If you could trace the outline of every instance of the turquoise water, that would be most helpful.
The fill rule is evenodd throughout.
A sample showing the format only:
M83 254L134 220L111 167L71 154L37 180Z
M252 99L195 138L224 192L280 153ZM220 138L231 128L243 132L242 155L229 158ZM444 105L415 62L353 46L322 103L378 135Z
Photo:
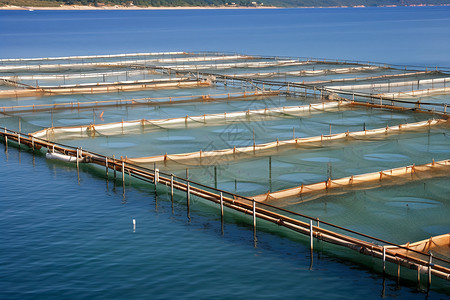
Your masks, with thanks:
M414 281L405 281L397 288L396 279L382 279L380 263L337 247L318 245L311 270L308 240L271 225L259 224L257 245L255 249L249 218L228 212L223 237L217 208L194 199L191 205L191 220L186 217L185 201L181 195L175 199L174 214L165 194L155 196L154 187L133 181L127 183L124 196L121 183L107 182L97 168L83 167L78 181L76 168L9 147L7 152L0 146L1 189L0 202L0 299L161 298L241 299L246 298L303 298L312 299L335 298L425 298L425 293L418 293ZM317 56L379 61L403 64L450 65L450 8L424 8L240 10L224 11L100 11L94 12L0 11L0 58L98 54L147 51L212 50L276 55ZM388 200L378 189L369 193L368 207L378 200L395 209L395 213L402 214L404 201L419 203L412 210L422 208L424 200L404 200L405 194L394 189L396 199ZM448 283L437 280L428 298L446 298L449 293ZM423 230L424 234L437 234L449 224L444 221ZM320 204L309 203L304 207L324 217L328 214ZM431 182L435 185L445 185L449 178ZM439 194L439 201L445 203L448 198ZM132 226L132 219L137 219L136 232ZM380 219L389 215L383 208ZM417 197L429 199L418 192ZM363 197L359 191L354 197Z

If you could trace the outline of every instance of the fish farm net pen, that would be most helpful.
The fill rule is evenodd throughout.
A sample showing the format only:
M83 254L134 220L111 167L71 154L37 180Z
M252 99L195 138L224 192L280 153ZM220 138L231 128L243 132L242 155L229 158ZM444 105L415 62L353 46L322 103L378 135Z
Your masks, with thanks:
M255 97L278 96L280 93L276 91L261 91L255 90L255 91L224 93L214 94L192 95L168 97L150 97L130 99L98 100L100 101L69 102L48 104L39 104L15 106L8 106L0 107L0 113L20 113L72 109L85 109L99 107L133 106L157 105L180 104L203 102L231 101L238 100L243 100L246 98L250 101Z
M245 200L251 202L255 202L259 205L274 209L313 221L318 221L318 219L307 215L285 209L265 203L256 201L254 199L223 190L212 187L178 176L160 171L158 171L160 177L162 175L169 178L172 177L180 182L184 182L187 184L191 184L205 189L212 190L218 194L213 195L219 197L220 193L231 196L233 200ZM119 170L125 172L127 167L140 171L148 173L148 175L153 176L153 182L147 178L143 181L149 182L154 184L155 170L126 162L86 150L83 149L82 155L90 158L92 163L105 163L107 158L109 163L113 164L115 170L119 165ZM430 254L425 253L400 245L343 227L321 220L320 223L321 223L340 230L373 240L385 244L389 245L425 256L430 257ZM38 138L34 138L34 143L40 143L50 151L50 149L54 149L66 151L73 154L78 152L78 148L53 142ZM27 137L29 144L31 141L31 136L14 131L6 128L0 127L0 134L6 136L7 132L17 137ZM433 259L450 264L450 261L439 257L433 257ZM125 170L121 170L123 165L125 166ZM143 176L138 174L136 175L140 178Z
M126 180L139 186L138 180L154 185L164 198L171 195L173 212L173 189L177 191L177 198L185 199L189 219L193 200L220 206L223 233L223 206L235 214L253 217L254 240L256 244L256 219L261 220L261 230L270 223L309 237L312 251L314 239L341 246L383 261L383 275L386 261L398 267L415 270L420 286L420 273L428 273L428 288L432 276L450 281L450 258L447 253L449 234L442 234L448 224L446 220L448 185L448 117L450 68L399 65L351 60L240 54L231 52L198 51L115 54L0 60L0 93L5 99L0 111L3 115L0 130L7 151L8 145L38 154L46 152L45 158L75 163L79 177L80 163L86 163L87 170L101 169L109 181L111 173L122 182L125 197ZM412 272L405 272L406 279ZM435 236L424 239L430 233Z
M435 103L429 102L413 101L403 100L393 97L378 95L367 93L358 92L341 90L336 90L331 87L323 87L310 84L306 84L291 82L283 82L266 80L258 79L253 79L241 78L229 75L205 72L202 72L198 74L205 77L209 76L213 76L217 78L221 78L227 80L234 80L262 86L276 86L280 88L282 87L299 88L305 89L305 95L311 95L316 96L316 91L326 92L332 95L334 94L339 95L339 94L356 97L360 97L372 99L378 99L382 101L387 101L405 104L411 104L416 105L418 104L446 108L448 104L442 103ZM430 109L425 111L440 113L439 111L434 111ZM313 93L309 92L307 94L306 90L313 90ZM186 71L175 71L181 73L183 72L190 73ZM357 100L353 99L351 101L358 102L362 102ZM288 94L291 92L287 91L286 93Z

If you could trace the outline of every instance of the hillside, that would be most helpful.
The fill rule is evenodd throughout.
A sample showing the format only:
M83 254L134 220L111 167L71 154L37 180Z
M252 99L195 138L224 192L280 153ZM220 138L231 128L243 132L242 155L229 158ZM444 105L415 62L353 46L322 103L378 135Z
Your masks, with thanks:
M224 6L228 5L243 6L255 6L256 2L259 7L263 1L263 6L290 7L325 7L348 6L390 6L427 5L435 5L450 4L450 0L260 0L255 2L250 0L132 0L106 0L102 1L90 0L0 0L0 6L12 5L17 6L24 6L47 7L66 5L81 5L104 6L118 5L127 6L157 7L164 6L170 7L179 6Z

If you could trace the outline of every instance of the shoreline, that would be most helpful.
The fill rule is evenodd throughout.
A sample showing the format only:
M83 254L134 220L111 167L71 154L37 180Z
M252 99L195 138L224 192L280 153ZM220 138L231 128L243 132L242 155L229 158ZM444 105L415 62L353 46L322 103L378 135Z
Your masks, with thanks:
M179 6L169 7L171 6L163 7L150 7L128 6L123 6L119 5L98 7L92 6L68 5L64 5L62 6L49 7L17 6L8 6L0 7L0 10L183 10L206 9L274 9L282 7L268 6L249 7L245 6Z
M18 6L9 5L7 6L1 6L0 10L27 10L31 11L38 10L199 10L203 9L207 10L216 9L274 9L301 8L308 9L313 8L368 8L362 5L358 6L330 6L308 7L288 7L266 6L193 6L171 6L151 7L129 6L113 5L115 6L105 6L97 7L93 6L71 5L66 5L51 7ZM407 5L401 6L393 5L375 6L380 8L407 7L441 7L450 6L450 4L431 5L429 4L421 4L417 5Z

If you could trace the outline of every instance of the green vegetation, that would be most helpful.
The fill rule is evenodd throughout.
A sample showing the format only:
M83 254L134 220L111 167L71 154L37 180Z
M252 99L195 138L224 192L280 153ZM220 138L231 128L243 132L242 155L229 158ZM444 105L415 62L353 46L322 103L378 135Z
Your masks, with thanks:
M62 2L55 1L49 0L0 0L0 6L12 5L17 6L24 6L29 7L27 6L34 7L54 7L59 6L64 3Z
M322 7L345 6L378 6L395 5L399 6L406 5L417 5L422 4L429 5L450 4L450 0L267 0L265 1L261 0L257 1L247 0L132 0L69 0L0 0L0 6L10 5L21 6L25 6L48 7L64 5L84 5L101 6L106 5L141 6L145 7L150 6L166 6L170 7L177 6L222 6L233 3L238 6L254 6L255 1L259 6L262 1L265 6L290 7Z

